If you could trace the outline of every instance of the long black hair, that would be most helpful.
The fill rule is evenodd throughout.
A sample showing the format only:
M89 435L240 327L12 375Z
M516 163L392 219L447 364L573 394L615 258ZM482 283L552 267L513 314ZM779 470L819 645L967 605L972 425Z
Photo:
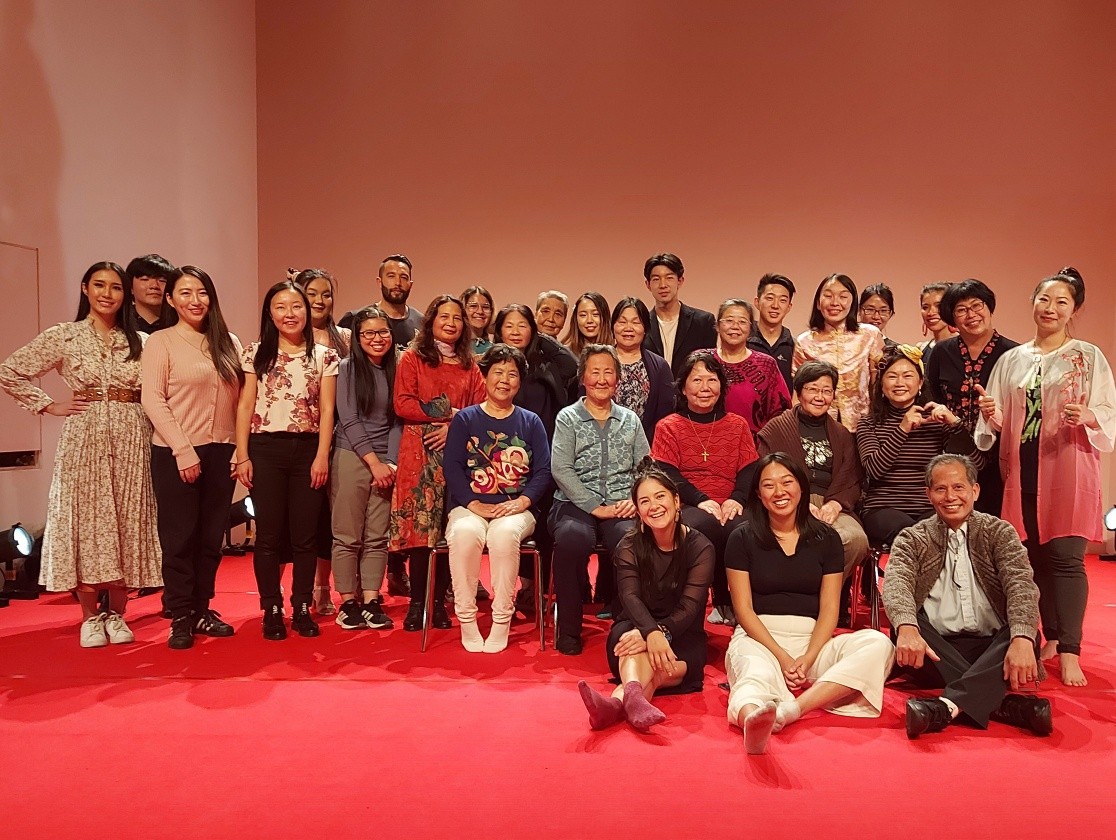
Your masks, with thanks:
M440 306L451 303L457 306L461 314L462 322L462 330L455 344L455 355L464 371L474 365L474 355L471 349L472 340L466 317L464 306L460 300L450 295L443 294L436 297L429 304L423 318L422 324L413 341L411 346L423 361L431 367L435 367L441 364L441 354L435 344L432 327Z
M136 326L130 282L127 280L125 270L115 262L101 261L94 264L87 269L82 278L81 285L82 292L79 297L79 303L75 322L83 321L90 314L91 306L87 295L88 285L94 274L100 271L111 271L117 275L123 287L123 300L120 308L116 314L116 327L123 332L129 347L127 360L131 361L139 358L142 351L142 343Z
M795 477L800 489L800 498L795 517L795 522L800 542L806 542L821 538L829 528L810 513L810 482L802 466L783 452L772 452L759 459L754 466L753 476L747 506L748 516L743 527L749 527L760 545L769 550L776 547L777 541L770 527L769 515L760 498L759 490L764 470L773 463L784 467Z
M283 291L294 291L302 300L306 313L303 334L305 353L304 362L308 367L312 365L315 345L309 302L303 289L289 279L275 284L267 291L262 305L259 344L253 364L257 377L262 378L275 365L278 355L279 332L271 316L270 305L276 294Z
M164 302L160 320L166 327L174 326L179 320L178 312L170 303L177 281L188 275L198 280L203 286L209 298L209 307L201 325L214 367L221 379L231 384L243 385L244 376L236 349L221 311L214 283L205 271L195 266L187 265L177 270L166 282Z
M359 334L364 322L375 319L381 319L390 326L387 314L378 305L372 305L358 311L353 318L353 343L348 364L352 367L353 375L351 383L359 414L363 416L371 416L376 396L376 378L373 368L373 364L359 343ZM389 424L395 421L392 396L394 391L397 355L393 340L389 340L389 349L383 360L382 368L388 384L387 415Z
M684 536L684 527L679 516L675 524L673 543L674 548L666 574L661 577L655 571L654 556L659 550L651 530L641 522L629 532L642 592L650 600L669 592L677 591L685 584L688 574L688 566L678 549L682 544ZM643 458L637 466L631 492L632 503L638 505L638 493L641 486L648 481L655 481L673 495L680 513L681 503L677 486L667 473L648 455Z
M305 291L310 282L316 279L324 279L330 284L331 300L336 294L336 279L330 272L320 268L307 268L296 273L292 281ZM346 356L346 348L334 319L331 311L325 323L324 328L329 335L331 344L341 357ZM312 314L308 311L307 317L312 321ZM291 270L287 270L289 275Z
M858 332L859 324L857 308L858 293L854 282L849 276L841 273L834 273L824 278L816 289L809 318L809 328L814 331L821 331L826 327L826 322L819 308L820 297L826 286L835 282L851 294L851 298L849 310L844 323L845 329L849 332Z

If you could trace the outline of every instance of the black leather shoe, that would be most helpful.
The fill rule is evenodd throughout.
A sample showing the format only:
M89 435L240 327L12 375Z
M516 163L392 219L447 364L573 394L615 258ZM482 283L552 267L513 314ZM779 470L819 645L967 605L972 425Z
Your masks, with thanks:
M274 605L265 609L263 619L263 637L268 640L283 640L287 638L287 631L281 606Z
M423 612L423 606L421 603L412 601L409 606L403 625L403 630L411 632L422 630Z
M433 609L433 613L431 619L431 624L434 628L443 630L452 628L453 624L448 615L446 607L444 603L436 603Z
M311 616L310 611L309 604L304 603L296 606L293 612L291 626L300 636L307 637L316 637L320 635L320 629L318 625Z
M208 609L197 614L194 629L194 634L212 637L229 637L235 634L234 628L220 618L220 614L213 610Z
M387 591L390 596L409 597L411 593L409 577L405 571L393 572L389 571L387 577Z
M907 699L905 721L907 737L912 740L925 733L942 731L949 725L952 719L949 707L939 698L917 699Z
M1049 700L1038 697L1015 694L1007 694L1002 701L1000 707L989 716L992 720L1022 728L1040 736L1049 736L1053 731L1051 706Z
M168 643L168 649L182 650L191 648L194 644L193 615L187 614L172 619Z
M559 635L555 643L555 649L561 654L573 656L580 655L583 649L583 642L579 637L567 635Z

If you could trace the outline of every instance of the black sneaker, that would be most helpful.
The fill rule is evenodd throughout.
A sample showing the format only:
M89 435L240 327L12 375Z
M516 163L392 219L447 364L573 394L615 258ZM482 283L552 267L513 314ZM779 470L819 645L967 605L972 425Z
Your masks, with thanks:
M291 624L292 629L296 631L300 636L307 637L316 637L320 635L320 629L318 625L311 616L309 606L306 602L294 607Z
M287 631L281 606L273 605L264 610L263 623L263 635L265 639L272 640L283 640L287 638Z
M233 627L221 619L219 613L210 608L197 614L194 630L194 634L212 637L228 637L233 636L235 632Z
M408 611L404 620L403 629L409 632L418 631L422 629L423 615L423 606L420 602L412 601L408 607Z
M172 619L168 641L168 648L178 650L190 649L194 645L193 615L187 614Z
M364 622L366 626L372 629L391 629L394 625L392 619L384 613L380 599L372 599L362 607L361 614Z
M363 629L367 626L363 617L361 608L354 599L347 599L339 607L335 623L343 629L348 630L354 630Z
M409 597L411 592L410 581L406 571L392 572L389 571L387 577L387 590L389 595L401 597Z
M1027 730L1039 736L1048 736L1053 732L1051 703L1045 698L1008 693L1004 698L999 708L991 713L990 719Z
M907 738L914 740L922 734L943 731L952 721L949 707L939 698L930 698L924 699L910 698L906 704L905 723Z

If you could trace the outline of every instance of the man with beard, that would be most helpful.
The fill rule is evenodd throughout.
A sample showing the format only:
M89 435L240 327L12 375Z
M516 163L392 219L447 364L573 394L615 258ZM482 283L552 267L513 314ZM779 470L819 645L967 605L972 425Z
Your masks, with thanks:
M387 257L381 262L378 273L381 295L381 299L377 304L387 315L394 342L399 351L407 348L422 323L423 314L407 304L413 282L411 278L412 264L407 255L395 254ZM353 310L342 317L337 325L351 329L354 316L359 310Z

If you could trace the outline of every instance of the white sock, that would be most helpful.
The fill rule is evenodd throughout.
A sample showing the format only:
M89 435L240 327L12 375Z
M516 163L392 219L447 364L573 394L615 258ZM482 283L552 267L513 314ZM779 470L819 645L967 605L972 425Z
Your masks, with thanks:
M948 707L952 719L956 719L959 715L961 710L954 702L944 697L938 698Z
M763 754L773 730L776 712L776 706L772 701L767 701L744 718L743 732L746 752L750 754Z
M795 722L800 718L802 713L799 705L797 699L794 698L778 703L776 709L776 720L773 728L773 732L779 732L786 726Z
M494 622L491 628L489 636L484 642L482 650L486 653L499 653L507 648L510 626L510 622Z
M482 652L484 648L484 640L478 628L476 620L469 622L460 622L462 646L469 652Z

